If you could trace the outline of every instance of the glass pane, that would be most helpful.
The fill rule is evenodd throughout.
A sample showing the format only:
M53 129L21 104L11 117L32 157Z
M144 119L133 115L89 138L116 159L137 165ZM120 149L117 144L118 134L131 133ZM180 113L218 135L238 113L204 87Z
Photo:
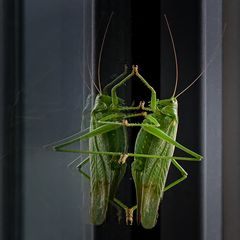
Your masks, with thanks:
M48 144L84 130L83 117L88 118L87 110L91 108L89 97L91 93L93 43L93 2L84 0L76 1L49 1L27 0L24 7L25 45L25 70L24 89L22 93L24 97L24 115L20 117L24 119L24 225L24 240L51 239L92 239L92 227L89 223L88 205L89 201L89 182L84 180L74 165L67 167L69 163L79 156L75 154L53 152L44 146Z

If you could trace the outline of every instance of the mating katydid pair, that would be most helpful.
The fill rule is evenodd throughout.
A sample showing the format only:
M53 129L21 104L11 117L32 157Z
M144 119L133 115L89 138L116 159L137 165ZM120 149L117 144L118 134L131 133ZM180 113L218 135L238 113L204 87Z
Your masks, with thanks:
M133 66L131 73L127 75L127 69L118 77L109 84L102 90L99 80L99 93L96 97L94 106L91 112L90 129L88 133L60 144L54 146L54 150L64 152L71 152L87 154L89 156L78 165L79 171L90 180L90 192L91 196L90 213L92 223L98 225L102 224L105 220L108 207L110 203L118 207L124 208L126 212L126 222L132 224L133 220L133 212L137 209L137 222L142 224L143 227L148 229L152 228L156 225L158 213L159 205L165 191L171 188L187 178L186 172L176 160L195 161L202 160L202 156L185 147L176 141L177 130L178 126L177 98L191 86L199 77L180 93L176 95L177 84L178 80L178 68L176 52L172 35L166 16L165 17L174 52L176 67L176 82L173 94L171 98L162 100L157 99L155 90L139 72L137 66ZM140 80L151 93L151 99L149 105L145 107L144 101L140 102L139 106L125 106L124 101L117 96L117 90L135 76ZM132 174L136 190L137 205L129 208L119 200L115 198L119 184L124 176L126 170L126 166L129 157L133 157L132 170ZM128 153L128 140L127 129L131 127L136 127L140 128L135 143L135 148L133 153ZM171 163L179 170L182 176L178 179L166 186L166 181L169 169ZM89 139L89 150L77 149L66 148L72 144ZM175 147L190 155L190 157L179 157L173 156ZM90 161L90 176L83 172L81 167ZM140 116L145 119L140 123L130 123L130 120ZM111 87L111 94L109 90Z

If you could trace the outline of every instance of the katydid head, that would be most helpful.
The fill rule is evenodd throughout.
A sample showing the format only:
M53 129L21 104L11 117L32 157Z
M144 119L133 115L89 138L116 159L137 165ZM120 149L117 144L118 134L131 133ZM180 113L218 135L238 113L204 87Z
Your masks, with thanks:
M104 94L98 94L96 97L95 101L95 105L93 109L93 111L98 112L108 111L112 109L112 97L108 95ZM120 105L123 104L123 100L119 98L118 97L118 102Z
M173 97L169 99L158 100L157 103L157 110L161 112L162 114L172 117L177 118L178 114L178 102L176 98L174 97Z
M102 94L98 94L96 97L95 101L95 105L93 109L94 112L102 112L107 110L111 104L111 97L110 97L107 95Z

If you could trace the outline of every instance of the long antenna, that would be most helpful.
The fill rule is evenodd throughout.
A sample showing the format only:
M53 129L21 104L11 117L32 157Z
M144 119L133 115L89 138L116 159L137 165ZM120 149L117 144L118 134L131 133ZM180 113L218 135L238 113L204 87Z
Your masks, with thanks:
M111 22L112 17L114 13L112 12L109 18L104 34L100 50L99 54L98 65L98 71L97 69L98 75L97 74L98 78L98 84L100 92L101 93L102 93L101 82L100 76L101 70L101 65L100 67L101 62L103 49L105 41L109 26Z
M205 70L204 70L196 77L194 81L190 84L175 97L177 98L190 88L198 79L202 77L202 76L206 71L208 68L210 64L210 61L208 65L207 65Z
M179 74L178 65L178 61L176 51L174 40L172 34L171 29L169 25L168 19L167 18L165 13L164 16L168 30L171 40L173 51L174 52L175 66L176 76L175 81L175 85L172 97L174 97L176 93L178 82Z
M93 85L99 94L100 94L100 91L98 87L94 81L93 78L92 73L91 73L89 64L87 65L89 74L91 81L93 84ZM89 91L90 89L88 85Z
M177 94L176 98L177 98L190 88L197 80L199 80L208 69L209 67L212 63L216 56L217 52L217 51L221 45L222 43L222 41L219 41L217 45L214 50L213 55L212 54L211 58L207 64L204 70L195 78L191 84L190 84L183 90L178 94ZM224 26L222 33L222 39L224 35L226 30L227 25L225 23Z
M191 84L190 84L183 90L179 93L177 94L176 98L177 98L190 88L196 81L202 77L204 73L206 73L207 70L215 58L216 53L216 49L217 50L219 46L217 46L217 49L216 47L215 51L210 60L207 64L204 70L193 80Z

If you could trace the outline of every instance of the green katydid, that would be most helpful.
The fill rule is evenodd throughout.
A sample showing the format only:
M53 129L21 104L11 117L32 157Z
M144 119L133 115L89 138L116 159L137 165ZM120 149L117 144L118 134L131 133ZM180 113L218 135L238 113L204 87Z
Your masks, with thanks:
M197 81L201 77L202 73L187 87L177 95L176 94L178 79L178 68L176 51L171 31L166 16L164 15L170 36L173 48L176 66L176 81L174 91L171 99L157 100L154 93L150 102L150 106L146 108L142 105L141 109L152 112L145 116L143 123L138 124L130 123L125 126L132 127L140 126L141 128L136 138L134 154L128 154L128 156L134 157L134 161L132 164L132 173L135 184L137 200L137 215L138 223L141 223L143 227L148 229L153 228L156 224L159 205L165 191L173 187L187 178L187 173L179 164L176 160L194 161L198 161L202 159L202 156L196 153L176 142L176 137L178 125L178 116L177 109L178 105L177 98ZM167 186L165 186L169 168L171 163L180 171L182 177L176 180ZM177 157L173 156L175 146L193 157ZM116 96L116 90L123 84L125 80L121 80L112 90L112 96ZM137 66L135 67L135 75L144 82L147 81L139 74Z
M110 110L110 106L112 102L111 98L107 92L111 85L121 80L127 73L127 69L126 66L123 73L109 84L102 91L100 81L100 64L104 41L106 36L107 31L111 21L112 15L111 15L106 28L99 55L98 76L99 86L94 85L99 92L95 100L95 104L91 112L90 129L89 133L77 138L74 138L61 144L55 145L53 150L65 152L74 152L74 150L66 149L66 147L74 143L82 140L89 139L89 153L96 151L98 154L92 154L78 165L79 171L86 177L90 179L91 193L90 215L92 223L98 225L103 223L105 219L108 206L110 200L114 201L114 196L118 185L126 170L126 164L118 164L119 156L102 155L98 152L111 151L116 151L125 152L127 148L127 141L126 132L123 126L109 125L99 123L99 120L106 118L117 120L122 120L124 114L120 113L116 110ZM82 166L88 162L90 160L90 178L86 173L81 170ZM115 204L116 206L122 203L116 199ZM122 100L120 100L119 106L122 106ZM112 141L112 137L117 140Z
M136 139L134 154L144 154L157 155L165 157L169 157L169 159L149 158L147 159L143 157L135 157L132 166L132 173L134 180L136 189L137 201L138 222L141 223L144 228L152 228L155 226L157 219L159 205L165 191L171 188L187 178L187 172L181 167L177 161L177 157L173 156L175 147L178 148L192 156L193 156L194 160L201 160L202 156L190 150L176 142L176 137L178 125L178 115L177 110L178 104L177 99L190 85L183 91L176 96L176 92L178 79L178 68L176 52L172 34L166 17L164 14L170 36L173 48L176 66L176 82L174 91L172 96L170 99L158 100L157 101L152 110L153 113L148 115L144 121ZM171 162L180 172L182 177L165 187L166 180ZM189 160L189 158L183 158L180 160Z

